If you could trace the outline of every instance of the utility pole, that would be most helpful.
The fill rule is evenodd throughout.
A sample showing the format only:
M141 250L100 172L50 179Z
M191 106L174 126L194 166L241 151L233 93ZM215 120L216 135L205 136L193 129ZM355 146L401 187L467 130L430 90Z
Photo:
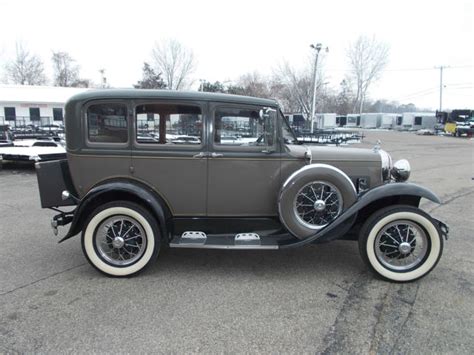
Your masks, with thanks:
M313 96L312 100L311 119L311 132L312 134L314 130L315 110L316 105L317 83L317 68L319 53L322 48L322 44L321 43L317 43L316 45L311 44L310 47L316 51L313 75ZM326 47L326 52L328 52L328 47Z
M103 69L99 69L99 73L101 74L101 86L102 88L106 88L107 84L107 80L105 76L105 69L101 68Z
M440 70L440 89L439 108L439 112L442 112L442 106L443 88L443 71L445 68L449 68L449 66L445 66L441 65L442 66L435 67L435 68Z

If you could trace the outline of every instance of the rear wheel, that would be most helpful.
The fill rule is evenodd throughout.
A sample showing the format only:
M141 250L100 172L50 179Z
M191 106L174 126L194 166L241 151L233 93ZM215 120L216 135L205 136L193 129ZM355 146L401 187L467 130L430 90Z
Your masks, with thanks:
M360 253L363 259L373 272L388 280L403 282L416 280L426 275L435 267L441 256L443 247L443 242L440 231L428 214L415 207L399 205L386 208L374 213L366 222L360 231L359 244Z
M87 222L82 235L82 245L84 254L90 263L98 270L110 276L130 276L139 272L156 259L160 248L160 235L158 226L154 217L140 205L127 201L116 201L101 206L94 211Z

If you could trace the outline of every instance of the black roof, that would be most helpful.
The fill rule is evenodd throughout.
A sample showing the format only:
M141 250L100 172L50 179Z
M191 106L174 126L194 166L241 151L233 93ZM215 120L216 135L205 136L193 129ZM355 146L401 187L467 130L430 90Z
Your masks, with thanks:
M73 96L69 99L68 103L74 103L85 102L90 100L107 99L167 99L190 100L213 101L232 103L242 103L265 106L273 106L278 105L276 101L271 99L267 99L245 96L216 93L184 91L162 90L134 89L98 89L96 90L89 90Z

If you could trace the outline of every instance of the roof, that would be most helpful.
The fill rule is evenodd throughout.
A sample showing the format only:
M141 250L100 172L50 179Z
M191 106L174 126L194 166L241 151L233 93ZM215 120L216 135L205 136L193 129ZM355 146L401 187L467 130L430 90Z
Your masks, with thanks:
M163 90L133 89L100 89L98 90L90 90L77 94L69 100L72 102L87 101L97 99L169 99L188 100L211 101L215 101L233 103L243 103L266 106L274 106L278 104L275 100L258 98L245 96L216 93L183 91Z
M85 91L90 90L85 88L54 87L48 86L39 86L17 85L0 85L0 102L16 103L14 102L23 103L60 103L64 104L70 97Z

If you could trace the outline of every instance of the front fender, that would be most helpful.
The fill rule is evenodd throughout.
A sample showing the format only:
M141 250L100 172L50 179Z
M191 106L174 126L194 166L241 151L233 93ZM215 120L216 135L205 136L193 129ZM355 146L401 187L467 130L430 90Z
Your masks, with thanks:
M66 236L59 241L60 243L76 235L82 230L85 223L90 214L95 209L102 204L114 200L124 199L139 203L150 210L157 219L162 236L165 238L167 234L166 225L171 214L167 205L163 199L154 191L149 187L139 182L123 180L116 180L103 183L91 189L78 203L78 205L73 212L73 216L70 228Z
M325 228L310 236L298 242L280 246L283 248L297 247L311 243L327 235L356 214L362 209L373 202L387 197L400 196L410 196L422 198L425 198L440 205L441 201L438 196L428 189L419 185L410 183L389 183L374 188L360 195L355 203Z

